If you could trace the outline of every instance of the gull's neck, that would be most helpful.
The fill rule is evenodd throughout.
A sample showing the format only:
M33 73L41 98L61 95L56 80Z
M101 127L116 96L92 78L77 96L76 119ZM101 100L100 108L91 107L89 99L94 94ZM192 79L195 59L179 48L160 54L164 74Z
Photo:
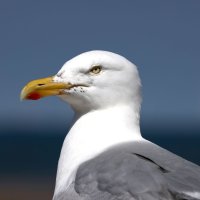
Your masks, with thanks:
M120 106L99 110L93 111L86 114L80 116L75 122L65 139L62 149L59 161L57 174L55 194L59 192L64 188L66 189L73 181L75 177L76 171L79 165L84 162L96 156L112 146L124 142L133 141L142 139L140 132L139 123L139 114L132 109L128 106Z

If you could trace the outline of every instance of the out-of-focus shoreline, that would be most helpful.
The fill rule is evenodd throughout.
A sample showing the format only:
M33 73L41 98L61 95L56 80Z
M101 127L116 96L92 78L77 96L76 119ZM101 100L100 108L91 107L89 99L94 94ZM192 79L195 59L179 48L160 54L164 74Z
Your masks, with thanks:
M54 188L54 178L53 178L49 176L30 176L26 177L22 176L5 176L1 176L0 183L0 199L5 200L35 200L37 199L48 200L52 199Z
M0 134L0 156L1 160L0 171L0 199L7 200L32 200L39 199L46 200L51 199L53 194L56 175L57 165L61 148L65 135L55 134L51 134L52 130L47 133L35 134L28 134L16 132L4 134ZM149 140L190 161L200 165L200 136L198 131L193 131L190 136L184 132L175 132L168 135L165 133L159 135L158 131L152 130L151 131L143 129L142 131L145 138Z

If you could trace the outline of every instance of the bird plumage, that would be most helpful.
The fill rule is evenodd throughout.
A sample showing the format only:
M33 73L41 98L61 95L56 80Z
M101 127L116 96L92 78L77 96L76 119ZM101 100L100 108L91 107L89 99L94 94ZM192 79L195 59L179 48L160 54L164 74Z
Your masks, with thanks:
M77 56L65 63L61 69L55 76L30 82L22 91L21 96L22 99L36 99L52 95L57 95L69 104L75 112L75 117L73 125L66 137L63 145L59 161L57 175L55 192L52 200L153 200L157 199L162 200L187 200L191 199L195 200L200 199L200 167L181 158L144 139L141 135L139 122L140 116L141 94L140 95L141 85L139 74L136 66L125 58L115 53L104 51L90 51Z

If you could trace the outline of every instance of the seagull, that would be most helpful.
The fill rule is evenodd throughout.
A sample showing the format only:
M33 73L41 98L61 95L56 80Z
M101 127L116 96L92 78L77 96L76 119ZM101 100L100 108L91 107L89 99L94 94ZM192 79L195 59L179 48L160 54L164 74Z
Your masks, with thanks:
M200 167L174 154L143 138L140 131L141 84L139 74L136 66L131 62L122 56L108 51L94 50L79 55L66 62L56 75L46 78L30 81L22 90L21 95L21 99L32 100L37 100L45 97L54 95L58 96L69 104L75 113L74 122L64 141L59 159L57 173L55 190L53 200L195 200L200 199Z

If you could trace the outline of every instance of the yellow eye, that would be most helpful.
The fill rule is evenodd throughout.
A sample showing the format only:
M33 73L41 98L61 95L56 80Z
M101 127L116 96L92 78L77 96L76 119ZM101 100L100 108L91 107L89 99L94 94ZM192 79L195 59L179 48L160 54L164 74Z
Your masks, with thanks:
M100 67L102 66L95 66L93 67L89 70L90 75L91 74L99 74L100 73L102 68Z

